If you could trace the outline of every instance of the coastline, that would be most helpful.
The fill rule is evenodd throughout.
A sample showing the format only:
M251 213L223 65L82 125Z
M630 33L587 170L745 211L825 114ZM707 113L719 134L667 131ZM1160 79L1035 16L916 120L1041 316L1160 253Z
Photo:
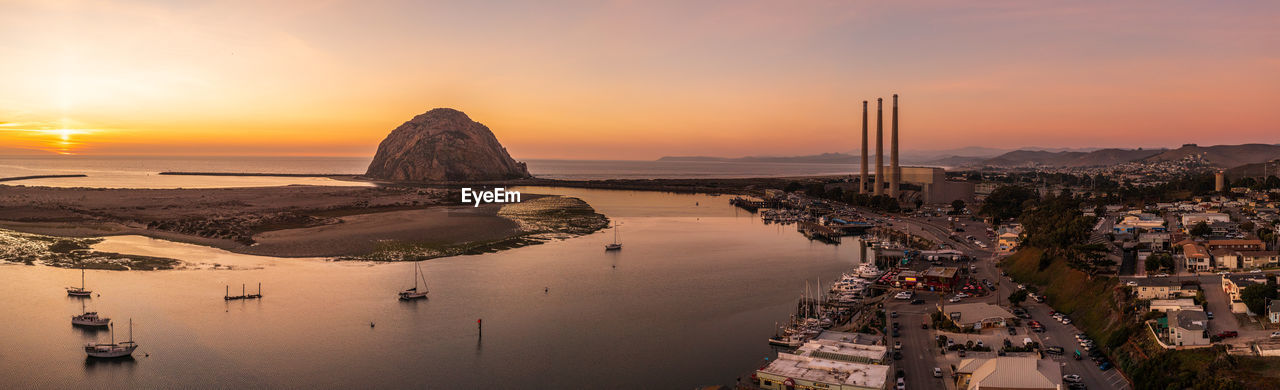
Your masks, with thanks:
M424 259L513 248L542 242L553 237L574 236L593 232L607 226L606 218L578 199L527 193L524 204L538 204L533 213L503 212L504 205L463 206L456 203L457 191L408 187L349 187L293 186L203 189L118 189L0 186L0 229L61 239L88 241L105 236L135 235L217 248L236 253L286 258L323 257L344 260L402 261ZM65 261L43 261L53 266L73 266ZM5 258L12 262L25 262L18 258ZM546 224L548 218L558 223Z

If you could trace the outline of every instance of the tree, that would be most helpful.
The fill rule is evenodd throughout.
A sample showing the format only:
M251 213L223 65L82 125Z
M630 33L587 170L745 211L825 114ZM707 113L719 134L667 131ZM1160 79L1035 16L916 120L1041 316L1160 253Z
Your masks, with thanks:
M1011 305L1018 305L1026 300L1028 296L1028 291L1024 289L1019 289L1009 295L1008 299Z
M914 202L915 207L917 210L921 208L923 205L923 200L917 198Z
M960 214L965 208L965 201L958 199L954 199L951 203L952 212L955 214Z
M1154 273L1160 269L1161 263L1155 253L1146 259L1145 264L1145 270L1149 273Z
M799 182L793 181L792 181L788 183L784 189L785 192L791 193L803 189L803 184L802 186Z
M1173 262L1173 257L1170 253L1163 252L1154 253L1146 259L1145 269L1149 272L1154 272L1163 267L1172 268Z
M1265 283L1261 284L1256 284L1245 287L1240 293L1241 299L1246 305L1250 311L1257 314L1261 314L1265 313L1265 307L1268 299L1277 299L1279 294L1277 292L1276 286Z
M1256 227L1252 221L1245 221L1239 224L1239 230L1249 233L1253 233Z
M1211 233L1211 230L1205 221L1200 221L1193 226L1189 233L1194 236L1201 237L1205 236Z
M1034 190L1021 186L1012 185L1006 185L997 188L987 197L979 212L983 215L987 216L1002 222L1009 219L1017 217L1022 214L1025 204L1031 201L1040 199L1038 195Z

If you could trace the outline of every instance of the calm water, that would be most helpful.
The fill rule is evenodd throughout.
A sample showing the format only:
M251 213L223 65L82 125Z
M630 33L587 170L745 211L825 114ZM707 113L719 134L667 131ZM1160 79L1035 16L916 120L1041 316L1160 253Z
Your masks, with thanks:
M63 174L85 174L89 177L24 180L8 184L56 186L163 188L197 188L304 184L327 185L364 185L321 178L218 177L160 176L158 172L183 171L248 173L333 174L363 174L372 158L296 157L96 157L74 156L40 157L0 157L0 177ZM857 166L844 164L718 162L604 161L575 160L528 160L530 173L538 177L557 179L567 179L720 178L766 177L850 174Z
M786 320L808 279L830 280L857 262L857 245L830 246L806 240L791 227L762 224L758 219L728 206L724 197L601 190L527 188L523 191L578 196L622 223L623 252L605 253L601 246L613 238L609 232L491 254L437 259L421 263L431 288L430 300L410 303L396 301L395 293L411 284L412 268L408 263L383 264L240 256L208 248L135 237L110 237L98 249L175 257L194 262L233 265L243 270L193 270L150 272L88 271L88 287L102 295L85 302L119 322L115 338L127 337L126 320L132 316L140 348L134 361L87 364L80 347L90 340L107 338L107 333L88 334L69 325L69 317L80 311L80 301L67 298L61 287L80 282L77 270L15 265L0 266L0 312L7 315L0 334L0 382L9 388L132 387L610 388L685 389L704 384L730 384L773 353L766 341L776 321ZM263 282L264 300L222 302L224 285ZM477 333L477 318L484 320L483 339Z

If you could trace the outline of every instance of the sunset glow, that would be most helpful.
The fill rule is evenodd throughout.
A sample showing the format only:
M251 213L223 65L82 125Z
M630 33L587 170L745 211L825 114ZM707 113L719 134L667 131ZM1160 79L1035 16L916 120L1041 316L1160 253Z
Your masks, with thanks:
M185 155L308 155L369 156L388 131L432 107L455 107L490 127L516 158L651 159L666 155L794 155L855 150L861 101L902 94L904 150L941 149L965 146L1142 147L1279 141L1280 57L1276 54L1280 5L1270 2L1119 4L1113 2L1031 3L1026 2L885 4L876 2L517 2L498 7L467 3L326 1L253 3L17 1L0 5L0 30L5 57L0 72L0 154Z

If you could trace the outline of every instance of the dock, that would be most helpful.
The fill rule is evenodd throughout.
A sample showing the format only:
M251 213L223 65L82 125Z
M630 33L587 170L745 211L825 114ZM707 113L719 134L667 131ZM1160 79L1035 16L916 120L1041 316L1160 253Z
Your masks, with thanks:
M246 285L242 284L242 294L235 296L229 295L229 284L223 299L226 301L236 300L253 299L257 299L262 298L261 289L261 283L259 283L257 293L253 294L247 294L245 290L245 286Z
M840 237L844 235L842 232L824 225L812 222L800 221L797 226L797 230L810 239L815 239L834 244L840 243Z

